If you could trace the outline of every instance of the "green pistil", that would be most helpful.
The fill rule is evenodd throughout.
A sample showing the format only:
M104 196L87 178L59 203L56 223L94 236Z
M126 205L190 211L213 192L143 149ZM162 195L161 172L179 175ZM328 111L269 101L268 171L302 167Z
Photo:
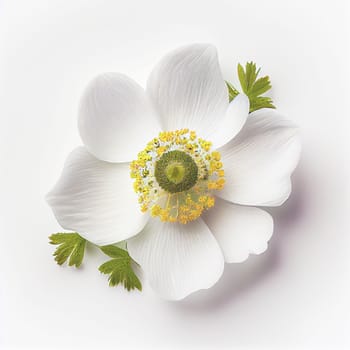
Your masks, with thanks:
M175 150L163 154L160 159L156 162L155 171L155 177L161 188L171 193L175 193L184 191L188 190L193 187L196 183L198 178L198 168L191 156L186 153L182 151Z
M179 162L169 163L165 170L165 173L169 181L174 183L177 184L181 183L183 181L185 174L185 167Z

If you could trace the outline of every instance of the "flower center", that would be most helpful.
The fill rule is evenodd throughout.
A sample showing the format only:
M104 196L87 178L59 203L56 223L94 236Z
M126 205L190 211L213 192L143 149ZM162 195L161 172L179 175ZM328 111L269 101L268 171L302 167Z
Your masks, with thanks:
M225 183L223 165L220 159L220 153L216 151L210 151L212 143L197 137L196 133L187 129L162 132L157 137L148 143L143 151L139 152L137 159L130 164L130 174L134 181L133 185L143 212L150 211L152 216L157 216L163 221L185 223L198 219L204 210L208 209L215 204L214 191L223 189Z
M173 193L182 192L188 190L196 184L198 177L198 168L195 162L190 155L182 151L174 150L163 154L160 159L156 162L155 169L155 177L160 187L166 191Z

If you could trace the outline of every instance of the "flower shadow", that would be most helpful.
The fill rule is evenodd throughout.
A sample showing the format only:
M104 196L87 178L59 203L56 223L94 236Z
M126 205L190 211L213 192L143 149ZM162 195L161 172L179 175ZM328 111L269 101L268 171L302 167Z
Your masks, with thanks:
M297 234L293 229L293 225L301 219L305 213L306 206L306 197L305 186L300 167L293 176L293 191L291 196L283 206L276 208L270 208L266 210L271 213L274 219L274 235L269 243L269 247L265 253L259 256L251 255L244 263L232 264L226 264L224 273L222 277L215 286L207 290L202 290L192 295L177 303L166 302L170 308L174 308L185 313L205 313L210 312L224 308L238 301L241 295L257 288L272 274L283 264L283 254L282 254L285 237L288 234Z

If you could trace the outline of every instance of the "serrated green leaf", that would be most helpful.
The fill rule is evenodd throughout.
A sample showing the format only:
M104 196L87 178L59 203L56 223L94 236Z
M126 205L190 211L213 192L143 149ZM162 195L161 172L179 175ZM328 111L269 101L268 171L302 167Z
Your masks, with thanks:
M253 86L260 71L260 67L257 71L256 66L256 64L252 62L247 62L246 65L245 75L247 76L245 77L246 83L246 90L249 91L250 91Z
M237 71L238 71L238 75L241 86L244 93L247 93L247 86L246 77L243 66L240 64L238 64Z
M229 98L229 102L231 102L239 93L239 91L230 83L226 81L226 84L228 88Z
M252 98L250 102L250 113L257 110L264 108L269 108L273 109L277 108L273 105L271 98L267 97L254 97L256 98Z
M112 245L107 245L105 246L101 246L100 248L103 252L105 254L112 258L131 258L126 250L123 249L119 247Z
M256 97L261 95L271 89L271 85L268 75L257 80L256 80L249 92L250 96L254 96Z
M75 265L78 268L81 264L83 260L85 249L86 244L86 240L77 233L56 233L49 236L49 243L58 246L53 254L56 262L60 265L64 264L69 258L68 265L71 266Z
M242 90L248 97L250 104L250 113L259 109L264 108L275 108L275 107L271 98L262 96L266 92L271 89L271 85L269 77L267 76L257 79L260 72L260 67L258 70L254 62L247 62L244 69L242 65L238 63L237 70L238 76ZM238 91L233 85L226 81L228 87L229 97L230 102L238 95Z
M132 265L134 262L126 250L120 248L112 245L110 245L99 247L104 253L113 258L106 262L99 267L99 271L104 274L109 274L109 278L108 278L110 286L115 286L119 284L123 284L124 288L129 291L135 289L142 290L142 286L140 281L133 270Z

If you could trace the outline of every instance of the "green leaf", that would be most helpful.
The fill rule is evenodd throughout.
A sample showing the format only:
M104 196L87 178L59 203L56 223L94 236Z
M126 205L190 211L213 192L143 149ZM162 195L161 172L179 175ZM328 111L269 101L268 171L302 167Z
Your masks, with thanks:
M108 279L110 286L115 286L119 284L123 284L124 288L129 291L135 289L142 290L142 286L140 281L136 275L132 267L132 264L135 263L126 250L120 248L116 246L110 245L99 247L105 254L112 258L112 259L106 262L99 267L99 271L104 274L108 274L110 275Z
M236 89L234 87L232 84L226 81L226 84L228 88L229 96L229 102L231 102L239 93L240 92Z
M48 243L58 246L53 254L55 257L55 261L60 265L66 262L69 257L68 265L71 266L75 265L78 268L81 264L83 260L85 249L86 244L86 240L77 233L56 233L49 236L50 242Z
M247 91L250 91L252 88L260 71L260 67L257 71L256 66L256 64L252 62L248 62L247 64L246 62L246 71L245 69L246 79Z
M244 69L241 64L238 64L237 71L238 71L238 75L241 86L244 93L246 93L247 89L246 78L245 74Z
M252 98L251 99L250 109L250 113L256 110L263 108L272 108L272 109L276 108L273 104L271 98L267 97L254 97Z
M271 89L271 84L269 80L269 77L266 76L256 80L249 92L250 96L254 96L256 97L263 94L269 90Z
M247 62L244 69L242 65L238 64L237 70L240 83L243 92L248 96L250 103L250 113L256 110L263 108L275 108L272 100L270 97L262 96L266 92L271 89L271 85L270 80L268 76L262 77L258 79L258 76L261 68L257 69L256 64L252 62ZM239 94L238 90L230 83L226 82L228 87L229 97L230 102Z

